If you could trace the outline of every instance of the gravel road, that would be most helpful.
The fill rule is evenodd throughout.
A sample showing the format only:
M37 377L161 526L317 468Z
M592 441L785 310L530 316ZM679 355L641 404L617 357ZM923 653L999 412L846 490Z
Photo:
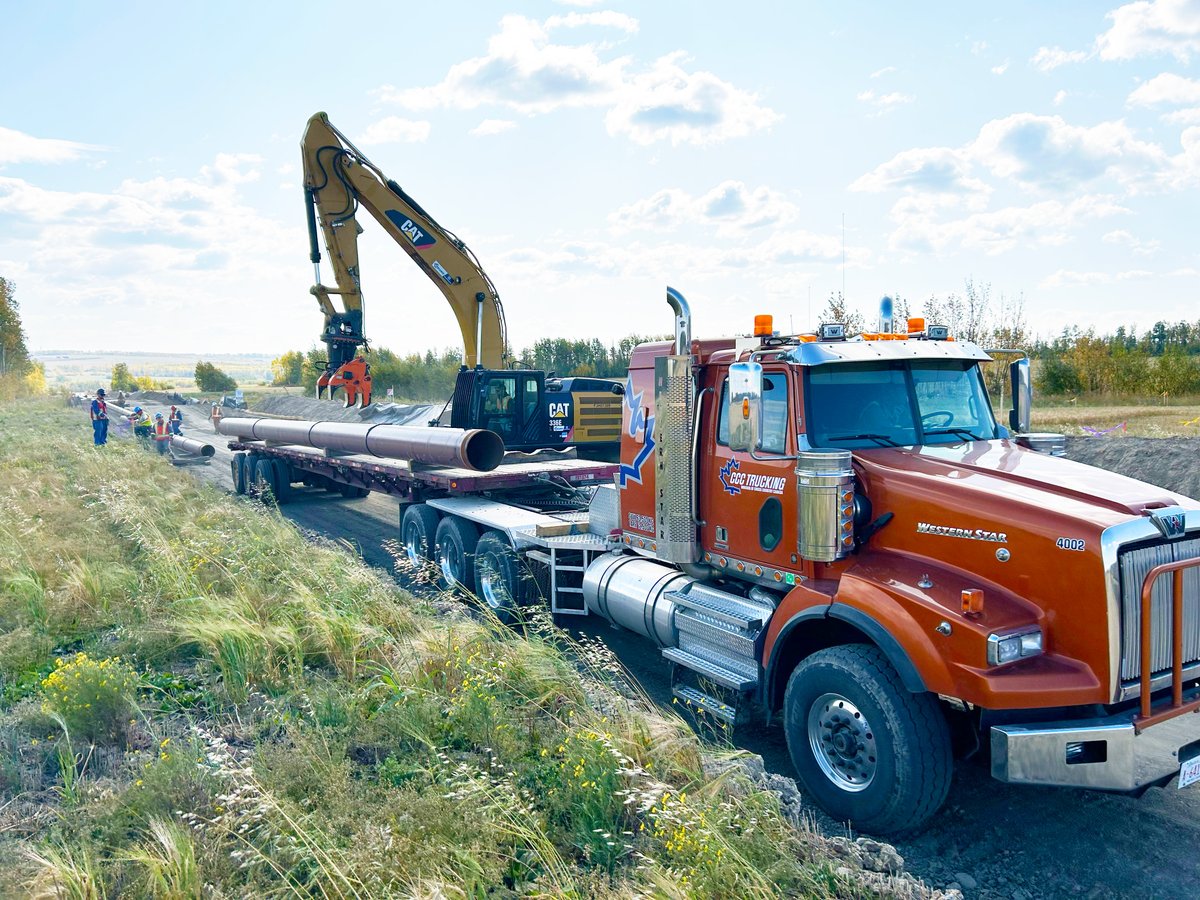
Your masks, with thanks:
M1141 799L1081 791L1010 786L993 781L982 763L969 760L958 762L949 799L934 823L918 836L894 842L909 872L935 888L960 887L966 898L1137 897L1196 898L1200 893L1200 786L1179 792L1174 785L1148 791ZM383 543L397 538L398 506L383 494L352 501L319 492L307 492L282 509L287 517L303 527L352 544L370 564L393 571L392 560ZM642 638L595 619L581 621L581 630L606 641L656 702L670 704L666 667ZM736 744L763 757L767 771L793 777L781 727L739 728ZM218 435L211 439L218 452L211 465L188 468L201 479L228 490L232 488L226 439ZM1141 441L1161 472L1164 453L1180 454L1178 463L1194 472L1196 446L1174 446L1168 441ZM192 417L186 432L189 436L210 439L211 426ZM847 833L841 825L816 812L818 826L830 836Z

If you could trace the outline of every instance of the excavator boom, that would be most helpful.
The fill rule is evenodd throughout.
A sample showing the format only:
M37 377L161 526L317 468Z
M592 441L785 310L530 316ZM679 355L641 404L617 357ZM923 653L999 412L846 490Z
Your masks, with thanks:
M367 343L363 328L363 299L360 281L357 242L362 229L356 214L364 208L437 286L451 306L463 337L465 366L503 369L508 363L505 319L496 289L467 246L432 217L394 181L387 177L329 122L325 113L317 113L309 119L302 142L311 254L318 280L312 290L326 318L322 339L329 347L329 368L324 377L325 385L346 386L348 402L354 385L342 377L348 365L352 380L366 365L353 366L357 348ZM319 223L338 287L334 289L320 284L320 255L316 231ZM369 382L356 388L365 392L364 405L369 401ZM333 300L340 296L341 310Z

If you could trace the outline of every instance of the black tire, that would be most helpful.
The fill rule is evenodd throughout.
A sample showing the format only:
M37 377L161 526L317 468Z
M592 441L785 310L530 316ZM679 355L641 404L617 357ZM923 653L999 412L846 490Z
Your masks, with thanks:
M410 566L417 568L434 561L435 539L439 518L437 511L426 505L421 503L408 506L405 510L401 520L401 538Z
M272 460L264 457L254 457L250 473L249 492L261 501L273 505L276 501L276 493L275 472Z
M289 502L292 496L291 475L291 466L285 461L276 459L271 461L273 477L272 484L277 505Z
M858 830L881 836L917 830L940 808L949 791L953 762L950 732L934 695L908 692L880 649L871 645L855 644L823 649L804 659L790 675L784 702L784 721L789 751L800 780L823 809L836 820L852 822Z
M247 491L247 454L243 453L235 453L231 461L231 471L234 490L237 495L245 495Z
M475 549L475 594L484 605L492 611L501 622L509 624L519 619L521 607L530 601L536 593L533 577L505 535L496 530L488 530L480 537Z
M369 492L366 488L344 483L340 483L337 488L345 499L360 499L366 497Z
M447 590L473 591L475 587L475 552L479 537L478 528L472 523L456 516L448 516L441 519L436 528L434 560L441 573L440 586Z

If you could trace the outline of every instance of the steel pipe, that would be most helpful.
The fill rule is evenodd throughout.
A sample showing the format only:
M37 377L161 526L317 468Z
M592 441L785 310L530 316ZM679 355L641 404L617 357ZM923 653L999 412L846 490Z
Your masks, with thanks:
M210 444L180 435L171 435L170 440L171 447L179 452L211 459L215 454L215 448Z
M402 426L386 424L365 425L352 423L281 420L257 418L222 418L215 426L220 433L245 440L261 440L394 459L438 465L459 466L478 471L489 471L497 467L505 454L503 440L496 432L480 429L459 429L436 427Z

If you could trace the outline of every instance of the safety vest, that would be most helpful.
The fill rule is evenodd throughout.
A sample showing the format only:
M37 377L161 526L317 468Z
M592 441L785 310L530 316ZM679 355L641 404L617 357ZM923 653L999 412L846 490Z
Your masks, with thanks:
M91 418L94 420L107 419L107 411L106 402L99 398L92 400L91 409Z
M165 419L156 419L154 422L154 435L156 440L165 440L170 436L170 432L168 424Z

